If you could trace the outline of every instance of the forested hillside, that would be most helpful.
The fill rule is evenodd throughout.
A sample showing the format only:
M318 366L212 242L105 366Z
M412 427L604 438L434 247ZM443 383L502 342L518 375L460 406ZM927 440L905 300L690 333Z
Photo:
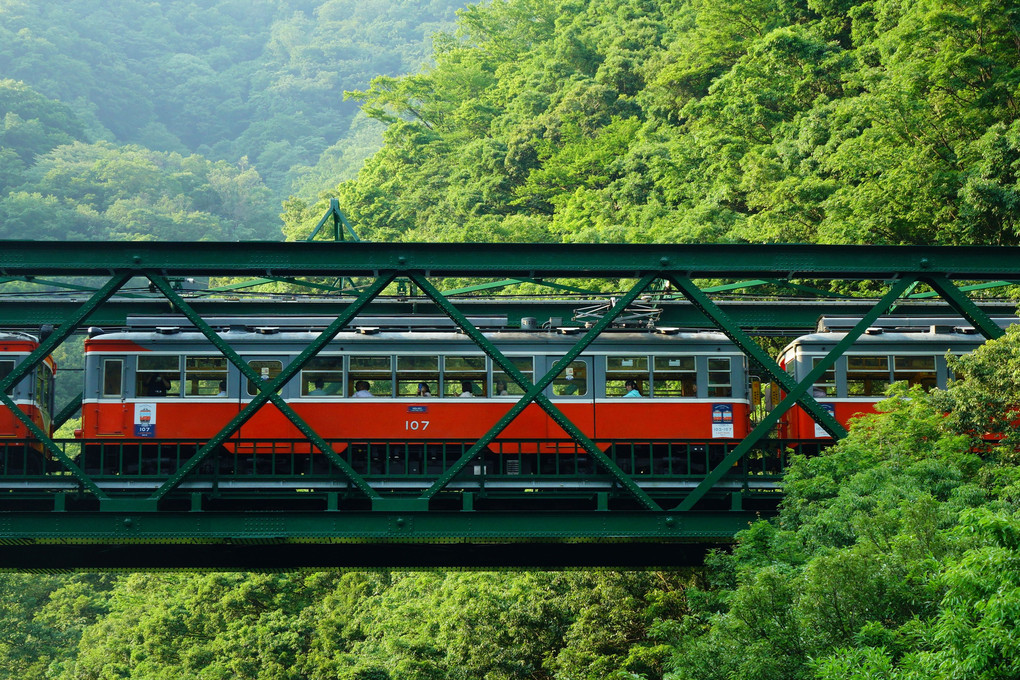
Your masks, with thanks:
M370 87L349 96L387 126L386 146L357 178L336 188L345 211L368 237L384 240L712 241L864 243L1017 244L1018 82L1018 4L965 0L734 0L722 3L705 0L498 0L463 13L457 37L438 44L435 66L406 78L377 77ZM291 207L289 233L301 234L311 214L322 214L322 204L307 209L300 203Z
M343 101L343 90L367 86L371 77L415 72L430 55L432 32L450 27L461 0L410 1L296 0L197 0L193 2L125 2L0 0L0 238L219 239L280 239L279 202L290 193L313 196L342 177L351 177L381 142L377 125L361 117L355 103ZM56 234L50 224L71 230Z

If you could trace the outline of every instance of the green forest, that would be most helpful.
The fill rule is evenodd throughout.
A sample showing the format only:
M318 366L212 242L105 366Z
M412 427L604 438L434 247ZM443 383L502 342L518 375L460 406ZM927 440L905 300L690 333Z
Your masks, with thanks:
M469 5L441 0L0 1L0 239L101 240L274 240L306 238L333 197L363 240L408 241L928 244L1020 244L1020 3L967 0L498 0ZM163 679L368 680L1006 679L1020 676L1020 445L1013 410L1020 401L1020 333L1011 331L953 367L966 378L929 393L894 388L881 414L861 419L837 447L793 463L780 516L748 526L731 552L711 555L704 568L659 572L327 572L272 574L0 574L0 678L63 680ZM1001 433L994 447L973 433Z

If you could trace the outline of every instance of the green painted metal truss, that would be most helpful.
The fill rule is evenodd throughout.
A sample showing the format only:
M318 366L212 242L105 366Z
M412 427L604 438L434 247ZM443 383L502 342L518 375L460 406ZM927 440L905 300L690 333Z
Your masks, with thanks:
M105 312L128 282L142 278L162 297L162 309L186 316L260 391L218 434L188 451L167 473L146 485L114 485L85 470L67 442L54 441L23 415L18 415L52 460L48 470L6 480L0 512L0 568L158 567L363 566L508 565L515 553L523 566L590 564L628 566L616 543L657 546L640 559L648 565L696 560L706 545L725 542L757 514L773 512L781 495L778 484L753 484L768 476L749 463L784 413L797 403L836 439L846 434L841 425L809 395L809 388L882 313L935 296L989 339L1003 331L966 292L1020 279L1020 250L1008 248L971 248L766 245L381 244L352 241L281 243L45 243L10 241L0 244L0 276L12 281L100 278L105 282L60 307L59 319L30 305L12 313L0 297L0 322L45 316L56 328L24 362L0 382L0 403L14 408L6 392L76 331L111 315ZM463 444L441 472L409 493L392 493L349 463L277 394L344 326L381 304L408 305L408 285L430 312L442 312L525 392L518 402L481 439ZM716 452L711 468L687 482L680 497L657 495L575 426L544 394L556 376L643 297L667 304L669 297L727 335L786 395L743 440ZM274 379L264 381L203 319L206 300L181 289L176 280L206 276L294 282L304 277L341 281L345 296L314 304L334 321ZM528 280L574 290L585 281L619 291L577 336L577 343L545 374L532 382L468 319L479 303L457 297L486 290L486 283L439 289L448 280L482 279L501 285ZM802 296L836 281L863 280L876 295L867 301L842 298L811 301L812 315L829 305L839 314L851 304L860 320L802 382L795 382L753 338L769 322L716 299L736 285L794 282ZM476 503L490 491L459 484L467 470L517 415L534 402L571 437L570 445L594 464L596 484L581 497L546 494L537 485L506 493L497 507ZM226 506L227 484L203 476L203 464L265 404L277 407L330 463L323 479L293 484L264 498L250 489ZM493 553L492 546L529 546L525 551ZM182 548L167 559L165 542ZM742 466L746 473L733 485L733 470ZM273 314L285 309L277 299Z

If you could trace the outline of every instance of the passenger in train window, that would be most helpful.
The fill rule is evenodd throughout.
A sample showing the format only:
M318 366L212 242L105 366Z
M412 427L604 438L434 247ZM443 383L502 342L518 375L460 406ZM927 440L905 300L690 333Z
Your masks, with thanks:
M219 392L214 396L220 397L224 397L228 395L226 391L227 387L226 381L221 381L219 384Z
M423 382L419 382L417 388L416 396L421 397L432 397L431 391L427 383Z
M170 384L162 374L155 374L150 380L147 385L147 394L140 396L167 396Z
M472 385L471 381L461 381L461 390L460 397L470 398L475 396Z
M308 396L326 396L327 394L324 388L324 382L322 378L317 378L314 382L314 389L308 392Z
M370 391L371 386L369 382L364 380L358 380L355 384L356 392L351 396L359 398L373 397Z
M495 386L495 392L496 396L508 396L508 389L506 381L496 381Z
M625 387L628 391L623 395L625 398L634 397L640 397L642 396L639 390L637 381L631 380L627 380L625 383Z

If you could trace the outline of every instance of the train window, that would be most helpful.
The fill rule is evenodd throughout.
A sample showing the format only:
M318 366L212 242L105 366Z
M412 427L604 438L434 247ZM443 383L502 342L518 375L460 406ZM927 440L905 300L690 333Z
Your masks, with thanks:
M811 391L811 396L816 398L825 397L835 397L837 394L836 389L835 374L834 367L830 367L827 371L824 372L814 384ZM812 368L817 367L824 358L815 356L812 360Z
M282 371L283 363L279 360L249 360L248 364L260 378L264 382L274 380ZM247 394L253 396L259 394L259 389L255 382L249 379L247 382Z
M919 385L927 391L937 386L935 356L894 356L894 381L907 381L910 386Z
M222 356L186 356L185 361L185 396L226 396L227 376L227 358Z
M343 396L343 356L324 356L320 355L309 359L301 373L301 388L303 396Z
M622 397L629 393L632 389L636 389L644 395L647 395L646 389L650 382L648 356L606 356L606 377L605 388L607 397ZM627 384L632 382L634 386Z
M122 397L123 359L104 359L102 365L103 374L102 377L102 397Z
M882 395L889 386L889 371L888 356L847 356L847 387L849 396L873 396Z
M398 356L396 360L397 382L397 397L429 397L438 394L439 378L439 356L415 356Z
M137 359L136 378L136 396L147 397L176 396L180 394L180 356L139 355Z
M553 394L557 396L572 396L574 397L586 395L588 391L587 378L587 363L579 360L570 363L554 380L552 385L553 389Z
M367 391L371 396L384 397L392 396L392 356L387 356L349 356L348 389L348 395L361 396L356 393ZM368 383L368 388L359 387L358 383Z
M652 395L658 397L697 397L696 365L694 356L656 356L653 360L653 384Z
M448 397L454 397L469 396L482 397L486 396L486 356L444 356L443 361L443 396Z
M710 398L719 397L728 397L732 396L732 391L730 367L730 358L713 357L708 359L708 395Z
M491 395L496 396L521 396L526 392L503 371L497 369L494 364L492 379L492 386ZM532 357L507 357L514 367L527 378L530 382L534 383L534 361Z
M35 403L46 410L50 410L53 377L49 367L44 364L40 364L35 370L36 387L35 392Z
M0 363L0 380L2 380L12 373L14 368L14 360L2 360ZM7 390L7 395L9 396L13 395L13 386Z

